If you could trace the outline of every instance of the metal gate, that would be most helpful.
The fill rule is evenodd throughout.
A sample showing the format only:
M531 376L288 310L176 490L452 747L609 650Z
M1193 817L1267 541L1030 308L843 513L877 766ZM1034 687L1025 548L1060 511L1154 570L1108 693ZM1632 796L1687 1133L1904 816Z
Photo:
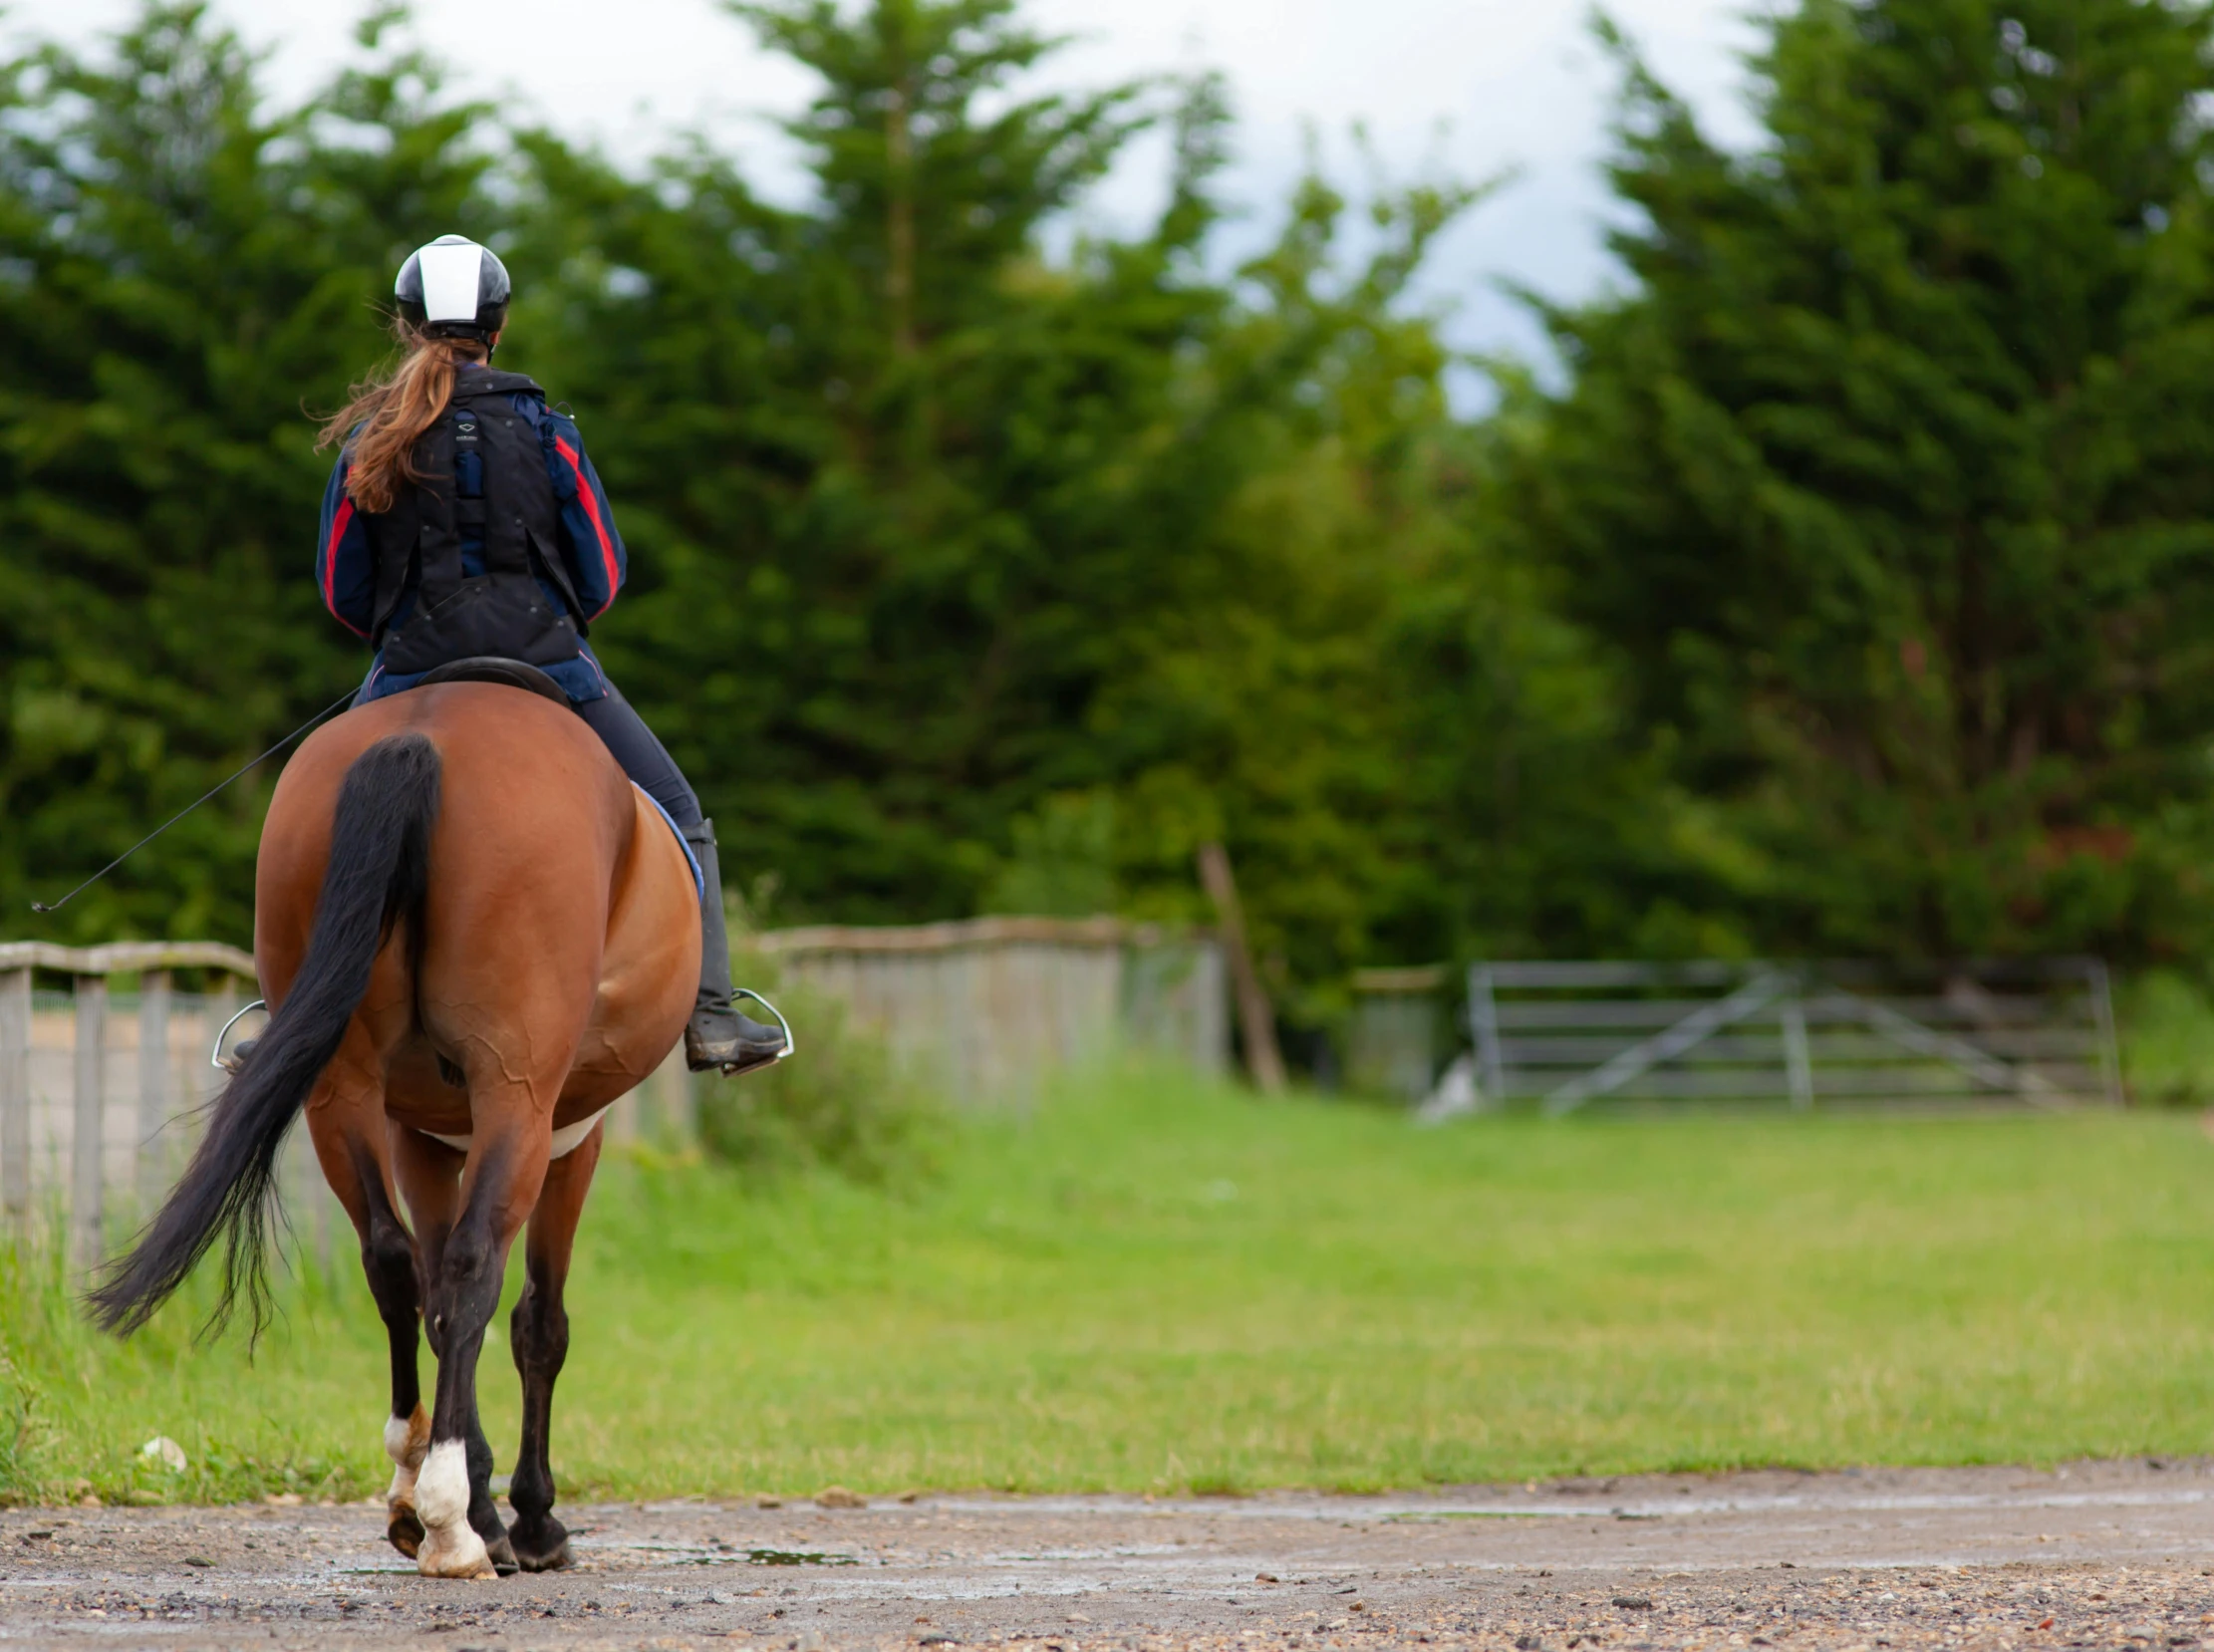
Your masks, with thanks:
M1469 971L1469 1016L1483 1106L1534 1100L1547 1116L1601 1102L1783 1103L1800 1111L1822 1105L1917 1104L2070 1106L2121 1104L2122 1094L2107 971L2097 959L2068 958L1912 966L1850 963L1693 962L1483 963Z

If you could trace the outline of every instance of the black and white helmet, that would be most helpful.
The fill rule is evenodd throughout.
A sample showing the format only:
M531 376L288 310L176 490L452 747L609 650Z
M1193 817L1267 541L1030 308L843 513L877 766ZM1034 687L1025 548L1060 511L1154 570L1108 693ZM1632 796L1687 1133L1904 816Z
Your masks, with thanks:
M446 234L415 251L401 268L394 287L401 318L429 335L470 338L487 345L505 322L510 295L510 277L500 259L490 250L458 234Z

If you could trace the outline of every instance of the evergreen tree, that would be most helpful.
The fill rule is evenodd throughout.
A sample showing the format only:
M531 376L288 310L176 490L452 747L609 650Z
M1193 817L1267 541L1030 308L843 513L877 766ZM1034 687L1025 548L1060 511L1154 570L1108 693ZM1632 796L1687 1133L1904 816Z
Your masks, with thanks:
M54 920L32 923L27 901L64 890L338 693L361 671L351 641L322 615L308 571L324 468L302 408L337 406L349 377L386 349L374 301L404 250L458 218L484 164L460 148L473 112L432 106L434 87L421 62L380 53L306 107L274 116L263 108L247 52L194 4L152 4L100 64L51 48L11 65L0 91L0 902L11 916L0 931L100 940L141 934L249 940L252 854L275 765L249 778Z
M2206 7L2103 0L1813 0L1778 21L1759 68L1767 139L1748 155L1723 153L1630 54L1613 183L1641 221L1613 238L1637 285L1627 298L1551 317L1572 377L1517 459L1503 516L1633 673L1636 717L1697 803L1660 822L1707 907L1758 947L1935 955L2087 949L2166 952L2204 947L2213 686L2206 643L2214 599L2214 318L2210 316Z
M1017 100L986 121L973 106L1046 48L999 3L888 3L847 20L831 7L741 8L767 39L801 57L823 80L815 105L795 126L815 158L820 204L800 215L764 209L717 156L674 158L653 181L629 181L545 138L532 145L547 173L517 247L531 267L583 273L542 303L517 305L513 355L576 404L638 559L633 593L594 640L701 787L733 863L780 876L790 910L878 920L972 911L1007 842L1013 805L1042 786L1116 613L1090 599L1116 590L1097 533L1128 531L1097 496L1173 369L1172 351L1196 302L1169 292L1158 271L1049 270L1035 248L1039 222L1099 171L1131 127L1129 88L1085 100ZM620 293L596 284L611 267L636 274Z
M701 788L739 882L772 873L783 890L768 916L900 922L1016 906L1204 919L1193 853L1221 838L1237 857L1255 943L1295 1012L1320 1018L1350 965L1608 933L1620 910L1606 827L1645 772L1620 763L1620 707L1572 629L1544 612L1543 582L1500 557L1486 510L1511 441L1464 428L1445 406L1437 323L1406 300L1430 241L1474 195L1445 184L1382 192L1354 255L1348 202L1318 174L1301 184L1273 245L1225 280L1205 257L1231 122L1217 81L1024 99L1020 80L1048 47L1003 0L886 0L852 15L798 0L737 10L822 80L796 130L814 158L817 197L796 210L764 203L729 157L695 140L634 175L545 132L508 132L440 97L432 67L382 49L297 111L266 109L249 59L195 7L157 4L99 62L48 51L17 65L0 116L0 430L5 705L0 898L63 887L335 694L363 669L359 645L319 611L308 568L324 467L309 417L382 353L392 271L414 244L455 228L497 245L519 281L503 357L576 407L634 552L634 583L593 641ZM63 917L16 933L249 935L253 846L274 763ZM1144 121L1169 124L1175 174L1157 223L1048 257L1045 233Z
M721 162L704 154L632 182L538 140L542 186L517 248L532 268L570 270L559 293L518 304L512 351L577 406L638 555L638 589L594 640L703 789L732 865L778 874L783 912L885 922L1078 898L1176 919L1204 917L1191 870L1198 843L1226 835L1247 881L1256 937L1293 981L1331 978L1384 943L1374 919L1381 889L1424 913L1401 936L1454 934L1415 830L1388 856L1379 831L1403 807L1394 752L1414 681L1398 668L1381 629L1405 588L1436 568L1456 530L1433 502L1445 359L1430 318L1402 314L1406 282L1467 191L1421 187L1377 203L1381 246L1357 263L1342 251L1347 202L1316 179L1293 202L1280 241L1226 287L1201 262L1229 118L1214 81L1165 90L1176 171L1160 222L1127 241L1092 236L1048 263L1039 228L1100 170L1150 107L1140 89L1025 102L1004 81L1044 48L997 0L890 0L851 15L813 4L740 11L819 74L820 92L795 129L815 156L818 207L794 215L765 209Z

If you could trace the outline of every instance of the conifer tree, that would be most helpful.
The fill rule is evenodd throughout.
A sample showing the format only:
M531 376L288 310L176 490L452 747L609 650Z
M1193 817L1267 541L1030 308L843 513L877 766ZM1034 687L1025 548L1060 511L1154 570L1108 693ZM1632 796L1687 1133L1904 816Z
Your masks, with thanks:
M797 215L766 209L716 160L677 166L651 184L621 180L543 145L560 178L519 243L532 267L580 271L557 295L518 303L514 355L587 412L587 434L638 551L639 588L594 640L703 789L732 866L778 874L783 910L869 922L956 915L1052 888L1159 916L1203 917L1192 866L1198 842L1227 835L1250 889L1256 935L1293 977L1331 977L1378 944L1379 889L1395 886L1426 946L1452 933L1444 893L1385 850L1375 825L1402 805L1387 731L1415 683L1396 669L1378 628L1447 530L1427 493L1431 439L1448 424L1433 320L1398 312L1431 238L1471 197L1445 185L1385 198L1372 257L1348 256L1345 198L1313 179L1290 205L1280 238L1228 286L1196 255L1212 227L1230 118L1217 82L1025 99L1020 78L1047 47L1004 0L887 0L855 10L795 0L733 8L820 77L815 99L792 127L811 154L817 203ZM1169 123L1174 169L1160 219L1128 238L1091 234L1049 259L1040 234L1146 118Z
M1472 476L1492 466L1445 405L1438 324L1407 298L1427 248L1473 193L1445 183L1390 190L1357 206L1316 174L1299 185L1272 244L1227 278L1208 255L1231 120L1219 81L1026 97L1024 77L1049 47L1004 0L886 0L851 12L796 0L737 9L821 78L797 131L816 169L815 197L793 208L764 201L732 155L693 139L639 170L439 95L435 67L371 42L356 67L296 110L268 106L249 57L197 7L155 0L110 53L44 52L15 65L0 102L0 899L65 887L359 677L365 652L320 610L309 572L324 475L310 417L383 353L392 272L414 244L456 228L498 247L519 283L502 357L575 409L633 551L633 583L591 640L700 787L739 887L771 873L784 892L769 917L907 922L1016 904L1201 919L1193 851L1221 839L1237 857L1253 938L1285 1001L1312 1019L1348 966L1564 933L1609 934L1596 794L1569 780L1608 768L1615 732L1596 673L1471 528ZM0 930L90 940L166 933L248 939L253 847L274 763L56 920ZM1143 121L1166 124L1173 168L1159 217L1130 233L1048 233ZM1507 747L1546 754L1522 783L1496 787Z
M459 218L485 162L459 145L476 112L438 102L428 65L376 47L373 21L362 64L303 108L266 109L249 53L196 4L154 3L98 58L50 48L10 65L0 88L0 933L102 941L136 934L249 939L254 844L276 764L248 778L53 920L32 921L27 902L69 887L360 678L357 647L323 615L312 584L313 518L327 466L302 409L338 406L348 381L389 347L376 304L405 250Z
M2203 5L2111 0L1811 0L1777 22L1759 69L1765 139L1749 154L1724 153L1617 39L1627 80L1612 181L1642 221L1613 239L1636 284L1627 298L1551 316L1573 382L1539 413L1502 513L1633 673L1636 713L1699 806L1678 817L1676 846L1750 944L1779 948L1939 955L2088 948L2168 952L2205 943L2214 684L2214 285L2210 285L2209 12Z

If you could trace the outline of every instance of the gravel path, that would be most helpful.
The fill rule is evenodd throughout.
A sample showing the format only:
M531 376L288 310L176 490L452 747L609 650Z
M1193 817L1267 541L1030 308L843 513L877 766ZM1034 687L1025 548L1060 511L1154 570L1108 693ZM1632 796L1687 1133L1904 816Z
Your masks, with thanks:
M941 1496L848 1509L685 1503L567 1509L581 1562L574 1572L472 1584L426 1582L383 1544L380 1509L12 1510L0 1514L0 1641L68 1646L511 1649L751 1646L764 1652L1016 1643L1041 1648L1366 1648L1430 1643L1539 1652L1676 1648L2099 1647L2131 1652L2214 1644L2214 1464L2134 1461L2041 1472L1999 1469L1642 1478L1364 1499L1281 1494L1239 1500L1030 1499Z

